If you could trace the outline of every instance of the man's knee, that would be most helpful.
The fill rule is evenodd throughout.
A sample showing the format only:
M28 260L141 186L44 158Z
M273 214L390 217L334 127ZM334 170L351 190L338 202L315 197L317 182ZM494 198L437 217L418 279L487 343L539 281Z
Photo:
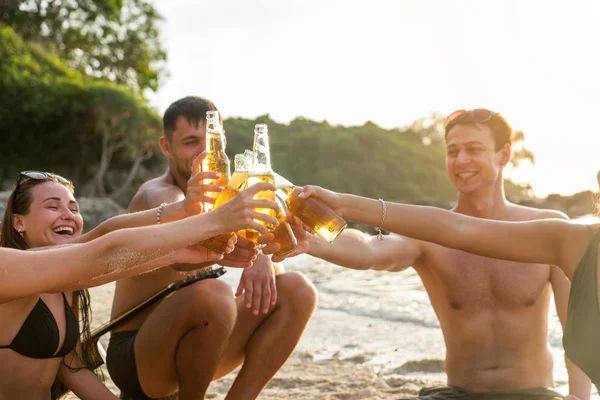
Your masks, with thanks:
M277 276L277 284L278 296L292 308L297 311L304 311L312 313L317 306L318 298L317 290L304 274L297 272L287 272Z
M202 281L181 290L178 297L179 306L181 309L194 324L199 324L203 325L211 322L228 330L232 330L237 316L237 310L232 290L228 284L222 281L215 279Z

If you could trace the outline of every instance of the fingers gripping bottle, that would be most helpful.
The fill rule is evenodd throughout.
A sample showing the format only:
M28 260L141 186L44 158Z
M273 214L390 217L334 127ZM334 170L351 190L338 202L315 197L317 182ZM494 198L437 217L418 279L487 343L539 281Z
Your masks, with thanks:
M206 116L206 156L201 162L201 171L208 171L220 173L220 179L211 179L209 183L222 186L227 186L230 180L230 163L225 151L225 140L220 120L218 111L207 111ZM213 208L213 204L209 203L203 203L204 212L209 211ZM219 193L213 192L207 192L207 196L216 198Z
M223 192L219 193L215 192L206 192L207 196L216 198L214 205L208 202L203 203L203 211L207 212L218 206L217 202L221 196L229 187L231 175L230 174L230 163L225 151L225 141L218 111L207 111L206 116L206 156L202 161L200 166L202 171L219 172L220 178L204 182L226 187ZM220 254L224 255L228 242L235 233L231 232L210 238L200 243L200 245ZM219 205L232 198L231 196L221 201ZM228 194L232 194L229 190Z
M329 207L319 200L315 198L301 199L297 196L303 191L285 178L275 172L275 182L277 196L284 200L290 212L301 220L303 224L307 226L321 238L330 243L334 241L337 237L347 226L347 222Z

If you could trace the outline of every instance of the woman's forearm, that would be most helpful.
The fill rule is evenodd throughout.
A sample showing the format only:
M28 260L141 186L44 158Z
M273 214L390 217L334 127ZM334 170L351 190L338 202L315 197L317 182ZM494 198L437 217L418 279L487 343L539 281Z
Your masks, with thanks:
M384 210L383 206L379 200L371 199L344 193L341 198L344 217L350 220L359 222L376 227L380 225L383 217L383 229L402 235L422 240L434 242L450 247L456 247L462 243L453 240L460 231L465 229L464 225L466 216L433 207L408 205L397 203L385 202L385 216L383 216Z
M61 362L58 375L61 382L81 400L116 400L119 398L111 392L106 386L91 370L84 368L76 370L71 370Z
M194 216L173 222L150 226L117 230L90 242L62 248L31 252L4 248L0 248L0 303L25 296L57 290L69 290L69 284L74 289L85 285L107 274L119 274L133 272L141 272L140 267L150 261L169 254L178 249L198 243L213 236L242 229L253 229L265 234L268 228L256 221L277 225L277 219L271 215L256 211L257 208L277 208L277 202L253 198L261 190L276 190L273 185L266 183L258 183L240 193L235 198L209 213Z
M210 213L204 215L187 218L175 222L132 229L121 229L101 237L97 241L106 242L101 257L104 268L100 273L89 279L93 279L110 274L114 280L120 277L130 269L135 268L134 273L145 272L158 267L161 262L163 266L173 262L168 257L173 251L202 241L223 232L223 228Z
M37 293L74 290L86 286L89 282L105 275L112 275L112 279L129 274L140 273L158 267L150 261L163 257L165 264L170 264L168 255L175 250L198 242L224 232L222 225L214 216L213 212L170 223L132 229L118 230L88 243L34 252L1 248L0 253L0 303Z
M565 258L562 244L569 231L573 231L567 221L560 219L545 219L526 221L511 222L472 217L438 208L386 202L386 214L384 219L383 228L397 234L484 256L509 260L563 266ZM343 193L340 197L342 211L345 218L377 227L382 222L383 208L380 201Z
M113 231L120 229L130 228L153 225L157 223L157 213L158 207L148 210L115 216L104 221L90 231L76 239L76 243L84 243L97 238ZM161 213L161 222L164 223L182 219L190 215L185 211L182 201L173 203L162 206Z

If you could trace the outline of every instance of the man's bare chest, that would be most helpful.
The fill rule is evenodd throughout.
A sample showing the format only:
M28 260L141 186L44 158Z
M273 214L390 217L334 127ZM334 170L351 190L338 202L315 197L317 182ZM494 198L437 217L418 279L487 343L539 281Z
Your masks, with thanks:
M451 308L460 309L467 307L500 307L511 308L530 307L538 303L541 298L547 298L550 280L550 267L537 264L521 263L488 258L437 246L435 250L424 264L417 269L431 297L439 300L446 301Z

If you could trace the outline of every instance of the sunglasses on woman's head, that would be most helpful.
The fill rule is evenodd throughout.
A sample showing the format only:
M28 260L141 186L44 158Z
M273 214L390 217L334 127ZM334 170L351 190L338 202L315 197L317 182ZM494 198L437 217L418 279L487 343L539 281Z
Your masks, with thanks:
M21 184L26 180L29 179L47 181L53 179L62 184L71 187L72 190L74 190L74 186L71 181L66 178L59 175L47 172L37 171L22 171L19 176L14 192L13 203L16 202L16 198Z
M493 111L486 109L474 109L470 110L458 110L453 112L448 116L447 120L447 124L456 123L460 121L469 119L471 121L477 123L484 123L490 120L495 113Z
M47 172L37 171L24 171L20 173L18 184L27 178L37 180L45 180L56 179L60 183L66 185L72 185L72 182L66 178L56 174Z
M58 182L64 185L73 187L74 186L71 181L64 177L59 175L47 172L37 171L24 171L20 173L15 190L17 192L22 182L26 180L26 179L41 180L45 181L49 180L54 179Z

